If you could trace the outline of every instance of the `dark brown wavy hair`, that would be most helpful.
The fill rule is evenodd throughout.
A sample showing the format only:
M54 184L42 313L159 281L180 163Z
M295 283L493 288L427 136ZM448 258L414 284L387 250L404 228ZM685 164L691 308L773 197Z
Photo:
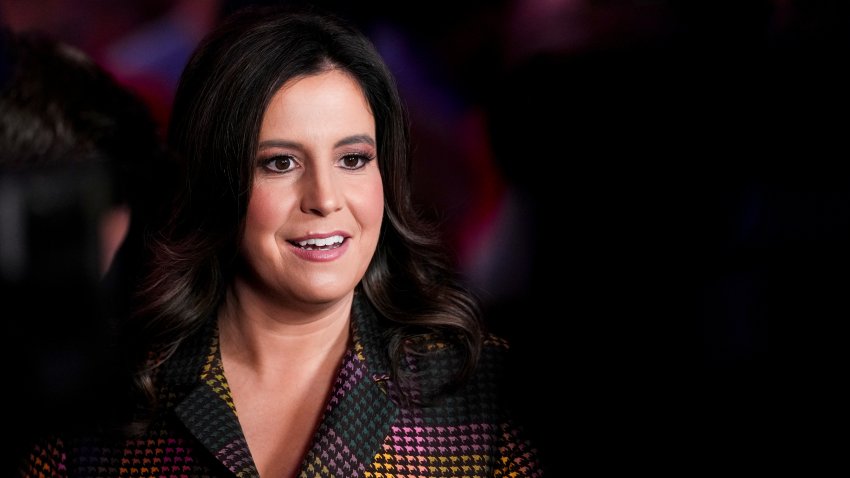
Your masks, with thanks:
M228 17L196 50L181 77L172 113L168 140L178 159L172 176L176 179L159 233L149 238L150 268L140 291L138 307L130 322L132 338L141 346L136 357L138 386L153 400L153 379L157 366L206 321L213 320L232 279L251 193L260 124L271 97L289 80L333 69L345 70L360 84L375 117L380 172L385 194L385 218L376 252L358 288L381 316L392 325L388 352L396 379L410 375L402 359L422 336L434 334L456 345L466 362L443 387L461 384L476 366L482 343L480 314L475 299L462 287L433 227L421 221L411 201L411 161L407 118L392 75L369 40L355 29L328 14L267 8L244 10Z

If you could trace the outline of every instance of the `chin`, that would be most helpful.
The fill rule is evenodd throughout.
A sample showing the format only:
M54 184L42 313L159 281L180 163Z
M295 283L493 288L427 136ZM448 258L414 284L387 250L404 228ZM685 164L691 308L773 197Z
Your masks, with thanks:
M308 303L318 305L333 303L343 299L353 293L356 283L348 287L343 286L338 282L330 284L324 282L319 284L306 285L298 290L294 290L291 295L293 299L304 303Z

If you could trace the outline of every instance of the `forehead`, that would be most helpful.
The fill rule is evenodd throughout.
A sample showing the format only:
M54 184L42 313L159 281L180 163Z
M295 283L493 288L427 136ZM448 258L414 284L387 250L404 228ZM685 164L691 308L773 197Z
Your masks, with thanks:
M327 100L331 103L360 102L371 114L371 109L362 86L354 76L345 70L335 68L312 74L299 76L288 80L275 92L268 106L267 111L276 103L294 106L305 103L312 104Z
M360 84L347 72L337 69L333 69L314 74L297 77L288 81L276 91L265 110L260 134L261 138L269 132L280 132L284 130L292 133L313 131L317 132L330 129L362 129L366 127L370 131L359 132L374 134L374 120L371 108Z

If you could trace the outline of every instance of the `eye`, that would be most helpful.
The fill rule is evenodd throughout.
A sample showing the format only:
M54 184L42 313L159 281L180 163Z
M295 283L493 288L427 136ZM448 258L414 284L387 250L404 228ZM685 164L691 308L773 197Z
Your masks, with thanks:
M365 154L361 154L350 154L343 156L340 160L340 164L344 169L353 170L357 170L365 167L368 163L374 159L374 157Z
M296 168L297 167L297 163L293 157L286 155L278 155L266 159L261 162L264 168L270 171L278 173L284 173Z

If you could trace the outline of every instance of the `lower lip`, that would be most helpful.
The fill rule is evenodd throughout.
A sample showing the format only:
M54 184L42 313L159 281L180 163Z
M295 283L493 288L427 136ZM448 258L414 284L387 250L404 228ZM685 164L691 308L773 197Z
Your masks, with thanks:
M335 260L342 256L346 251L350 240L346 238L339 247L325 250L317 249L309 250L287 243L294 253L296 255L302 259L314 262L327 262Z

